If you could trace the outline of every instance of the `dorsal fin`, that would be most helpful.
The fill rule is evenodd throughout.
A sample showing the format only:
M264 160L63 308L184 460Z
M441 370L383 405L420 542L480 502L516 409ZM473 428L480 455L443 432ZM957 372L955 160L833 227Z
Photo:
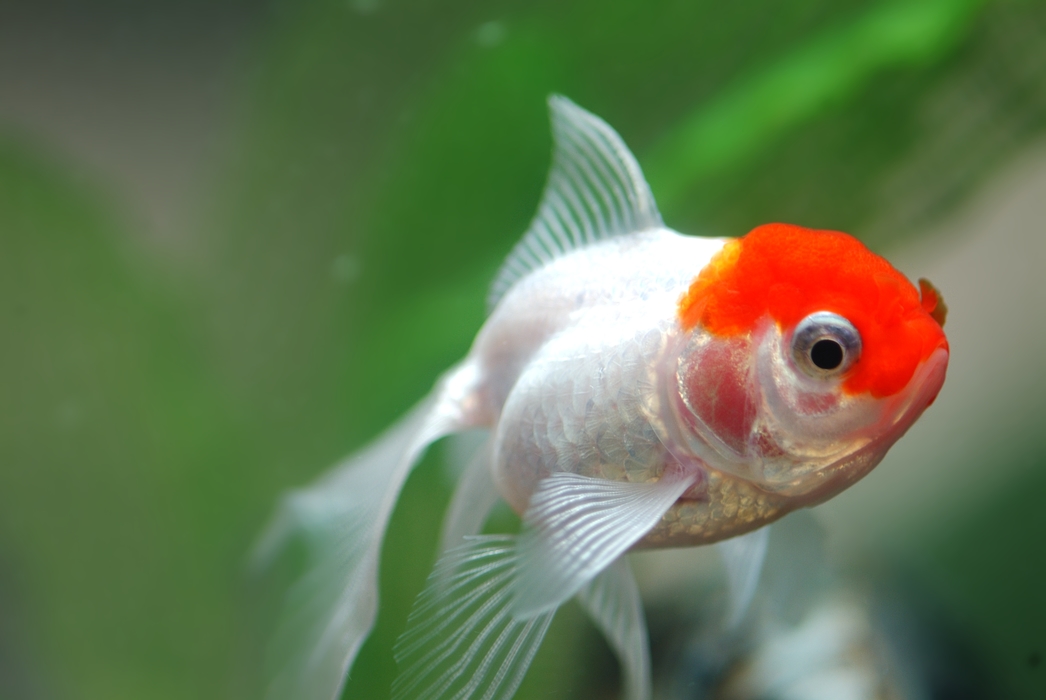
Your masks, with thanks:
M553 95L548 99L554 143L552 165L538 210L526 233L510 254L495 278L488 300L488 308L492 309L510 287L530 272L571 251L604 239L661 226L662 221L653 197L637 162L620 137L606 122L562 96Z

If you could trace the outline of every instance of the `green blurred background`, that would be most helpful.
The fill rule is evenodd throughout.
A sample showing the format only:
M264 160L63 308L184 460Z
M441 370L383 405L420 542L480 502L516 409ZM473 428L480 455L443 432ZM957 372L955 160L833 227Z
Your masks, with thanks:
M714 2L345 0L173 2L10 0L0 13L0 698L252 698L254 670L273 602L245 579L244 556L282 490L304 483L372 436L424 393L440 371L463 355L484 317L485 286L535 210L550 155L545 96L559 91L608 120L638 154L669 226L691 234L738 235L767 220L852 231L914 276L929 275L949 300L953 368L939 401L874 474L819 512L841 559L878 558L911 571L971 639L978 656L1009 698L1046 698L1046 440L1046 339L1042 277L1046 251L1046 3L1020 0ZM385 545L379 624L354 667L346 697L384 698L396 669L390 648L435 557L435 534L451 488L438 446L409 481ZM519 697L568 698L585 694L593 633L571 607L560 615Z

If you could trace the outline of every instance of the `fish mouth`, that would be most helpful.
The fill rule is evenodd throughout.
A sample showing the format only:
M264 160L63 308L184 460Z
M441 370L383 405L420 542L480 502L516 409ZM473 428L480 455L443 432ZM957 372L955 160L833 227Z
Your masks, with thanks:
M950 354L947 345L942 343L924 362L909 383L910 397L906 405L899 411L894 424L904 426L902 433L913 423L923 411L935 401L944 383Z

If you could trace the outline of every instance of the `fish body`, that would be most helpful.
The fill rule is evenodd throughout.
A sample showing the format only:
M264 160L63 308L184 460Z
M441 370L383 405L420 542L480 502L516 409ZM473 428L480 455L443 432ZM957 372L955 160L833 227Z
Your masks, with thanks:
M704 267L727 242L723 239L689 237L662 228L603 242L559 259L520 282L500 303L477 338L473 351L483 368L481 393L492 398L487 418L495 425L493 470L500 495L518 512L523 514L538 483L556 471L631 483L645 483L659 479L666 468L690 472L696 480L685 498L676 503L636 546L705 544L759 526L784 513L785 501L745 480L709 468L709 463L683 445L672 399L678 354L686 335L678 323L678 303L695 277L693 271ZM518 349L521 356L506 358L505 348Z
M482 427L490 434L463 475L445 522L443 554L396 650L403 671L392 692L399 698L511 698L557 607L576 595L622 660L624 693L633 700L649 698L649 657L641 605L623 553L635 548L701 545L720 541L734 593L731 619L743 613L766 548L765 525L792 510L825 501L866 474L935 398L943 383L948 355L940 296L927 282L920 293L890 265L847 234L772 223L737 239L689 237L666 228L635 160L610 126L561 97L550 99L556 148L551 173L537 216L493 283L490 314L466 358L440 380L430 397L370 446L309 488L292 493L257 548L262 564L295 532L303 532L312 549L312 566L291 597L280 637L287 652L270 686L270 697L334 698L377 610L377 562L384 530L400 487L424 448L440 436ZM521 535L476 537L491 507L500 497L524 518Z

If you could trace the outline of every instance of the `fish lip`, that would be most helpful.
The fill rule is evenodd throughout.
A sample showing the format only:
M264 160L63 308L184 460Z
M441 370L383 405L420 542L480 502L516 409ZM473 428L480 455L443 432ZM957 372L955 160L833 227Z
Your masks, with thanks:
M914 412L901 434L909 428L924 410L935 401L944 384L951 352L944 340L930 355L918 369L904 391L917 386L911 393L908 406L900 412L895 424L901 423Z

